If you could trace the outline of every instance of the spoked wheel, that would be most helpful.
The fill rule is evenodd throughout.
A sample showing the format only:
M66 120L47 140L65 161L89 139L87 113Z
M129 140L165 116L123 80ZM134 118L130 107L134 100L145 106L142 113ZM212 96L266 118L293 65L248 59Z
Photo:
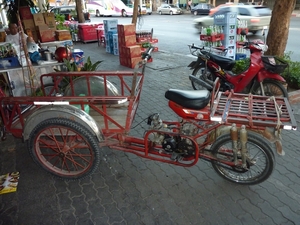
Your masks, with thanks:
M52 118L44 121L37 125L32 131L29 137L28 146L29 151L34 161L44 169L50 173L61 178L73 180L82 178L93 172L99 164L99 148L98 143L94 135L86 128L82 125L71 120L63 118Z
M246 167L242 167L242 158L240 154L238 154L237 161L237 165L234 164L234 160L232 148L232 141L229 133L221 136L217 138L216 142L211 147L213 155L219 160L217 161L212 161L212 166L217 173L222 177L231 182L246 185L252 185L260 183L266 180L271 174L273 170L275 164L274 157L272 150L267 142L260 136L252 132L248 132L247 152L246 163ZM238 142L238 148L240 149L241 144Z
M198 67L197 69L196 67L192 73L192 75L200 79L204 80L203 77L206 76L206 79L210 80L213 83L216 78L214 74L207 68L203 67ZM191 81L192 86L194 90L201 90L206 89L206 88L197 83L193 81Z
M264 92L265 96L285 97L288 98L288 93L285 87L279 82L275 80L264 80L263 83ZM258 83L253 89L252 94L258 95L262 95L263 94L260 84Z

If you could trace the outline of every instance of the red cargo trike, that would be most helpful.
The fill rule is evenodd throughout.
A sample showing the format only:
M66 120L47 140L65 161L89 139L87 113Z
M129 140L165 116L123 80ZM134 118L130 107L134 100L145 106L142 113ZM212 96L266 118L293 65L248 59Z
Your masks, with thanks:
M287 99L282 97L277 98L218 91L219 81L215 81L214 89L211 93L206 90L184 90L170 89L164 95L169 101L169 106L177 115L181 117L181 121L166 122L161 120L158 113L148 116L149 129L144 132L144 137L135 137L128 135L136 113L140 99L144 77L144 69L149 53L139 70L133 72L129 71L115 72L111 71L93 72L58 72L45 74L40 77L40 84L44 97L35 96L13 97L5 96L4 90L0 91L2 125L2 140L8 132L27 142L30 154L36 163L55 176L66 179L80 179L92 173L99 163L101 147L105 146L124 151L133 153L144 158L186 167L195 165L199 158L210 161L214 170L220 175L231 182L250 185L259 183L267 179L271 174L275 165L273 152L270 143L275 146L278 153L283 154L280 138L281 129L296 129L296 123L291 108ZM53 83L46 83L50 77ZM67 85L62 85L64 80L68 81Z

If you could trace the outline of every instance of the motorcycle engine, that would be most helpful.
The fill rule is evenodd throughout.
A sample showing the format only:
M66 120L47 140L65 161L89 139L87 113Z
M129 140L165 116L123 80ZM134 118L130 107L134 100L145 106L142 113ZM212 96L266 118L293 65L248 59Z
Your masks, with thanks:
M172 137L168 135L167 134L163 141L162 146L165 151L171 153L177 153L181 155L183 157L191 156L194 155L194 148L195 150L193 143L188 139L181 138L180 136L176 136Z
M197 132L196 126L192 124L186 123L182 125L179 133L173 135L173 133L168 134L160 132L158 131L168 132L172 132L172 131L167 125L162 123L160 119L158 114L152 114L148 119L148 125L149 123L151 129L156 130L157 130L157 132L153 132L150 136L149 134L149 139L155 143L162 145L163 150L168 153L176 153L181 156L179 157L184 157L191 156L195 154L195 148L194 144L190 139L181 137L180 134L184 135L189 136L195 135Z

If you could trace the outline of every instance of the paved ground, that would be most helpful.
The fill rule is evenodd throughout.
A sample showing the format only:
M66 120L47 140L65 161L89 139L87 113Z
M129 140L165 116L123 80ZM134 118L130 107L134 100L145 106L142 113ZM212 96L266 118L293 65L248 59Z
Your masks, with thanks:
M201 161L195 166L190 168L185 168L159 163L138 157L132 154L106 148L103 148L101 164L94 174L81 181L66 182L54 178L41 169L31 160L25 144L9 135L7 142L1 142L0 159L0 170L2 174L18 170L21 174L17 192L0 196L0 225L18 224L23 225L53 225L128 224L162 225L173 224L185 225L190 224L196 225L237 224L252 225L256 224L269 225L277 224L284 225L300 224L300 162L299 157L300 131L283 131L283 145L287 155L283 157L276 156L277 165L275 171L269 179L261 184L253 186L241 186L227 182L214 172L209 163ZM135 125L151 113L159 112L164 120L176 118L170 110L164 97L164 92L169 88L192 89L187 77L190 72L186 66L191 60L191 58L159 52L153 54L154 61L148 65L141 101L134 124ZM107 53L95 43L78 44L74 47L83 49L86 55L91 56L92 60L104 60L99 69L105 70L123 70L128 68L119 66L118 56L114 56ZM297 119L300 119L300 105L293 105ZM144 131L144 127L138 127L132 130L132 134L140 134Z

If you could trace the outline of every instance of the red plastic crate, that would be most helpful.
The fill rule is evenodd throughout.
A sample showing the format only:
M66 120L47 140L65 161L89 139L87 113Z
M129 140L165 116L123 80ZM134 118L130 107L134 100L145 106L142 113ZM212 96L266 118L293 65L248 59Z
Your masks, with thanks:
M79 23L78 26L78 31L79 29L78 35L79 39L83 42L86 42L97 41L97 33L96 28L98 28L98 26L103 26L103 24L101 23L97 24L85 23Z
M241 34L241 33L243 29L246 33L247 35L249 31L248 28L237 28L237 34Z
M220 41L224 40L224 34L218 34L214 35L210 35L212 36L206 35L200 35L200 40L204 41L208 41L213 42Z

